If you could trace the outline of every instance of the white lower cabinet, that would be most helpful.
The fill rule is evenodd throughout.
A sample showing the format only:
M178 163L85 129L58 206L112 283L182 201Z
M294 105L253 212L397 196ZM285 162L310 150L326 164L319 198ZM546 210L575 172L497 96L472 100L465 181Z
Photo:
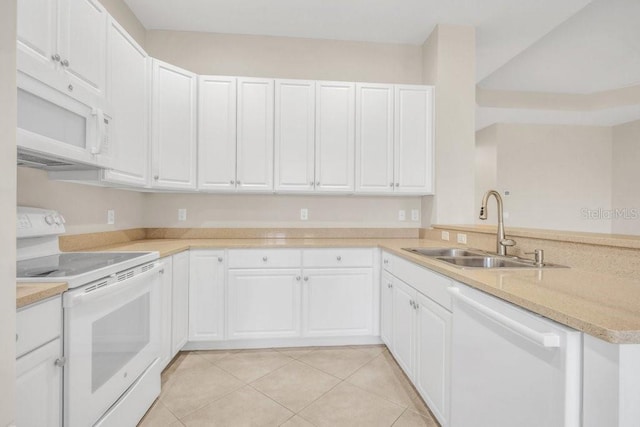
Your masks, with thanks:
M171 341L172 357L185 345L188 339L189 299L189 252L185 251L172 256L172 337Z
M224 308L225 304L224 283L225 274L224 251L216 250L191 250L190 255L189 298L189 342L215 341L224 340L224 321L225 317Z
M393 277L384 270L381 276L381 288L380 297L381 301L380 308L380 316L381 322L380 333L382 341L386 344L388 348L392 348L393 326Z
M416 299L416 320L415 324L416 340L414 383L417 389L431 410L442 425L447 425L449 410L450 366L452 313L448 311L430 299L417 292Z
M338 336L373 335L373 276L371 268L342 268L340 269L305 269L303 281L303 336Z
M296 337L300 335L300 316L301 274L299 269L248 269L244 270L230 270L228 274L228 339Z
M172 327L173 295L173 269L172 256L161 258L161 261L164 265L164 271L161 277L161 289L160 293L161 297L161 343L160 368L163 369L167 366L175 354L173 350L172 343L173 328Z
M53 427L62 425L62 368L65 362L62 356L62 306L60 296L43 302L34 304L21 309L16 314L16 352L18 357L16 361L16 425L22 427Z
M447 278L388 254L382 253L383 269L381 284L381 335L397 362L406 373L441 425L449 426L450 401L449 397L451 368L450 363L451 352L452 314L448 308L451 302L438 291L445 292L449 282Z

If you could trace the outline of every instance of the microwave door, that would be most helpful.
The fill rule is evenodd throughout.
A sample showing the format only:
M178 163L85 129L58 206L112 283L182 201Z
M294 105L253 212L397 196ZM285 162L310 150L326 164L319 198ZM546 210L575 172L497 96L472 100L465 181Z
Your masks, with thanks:
M34 80L19 72L17 97L18 117L18 131L17 140L18 148L29 151L95 167L109 167L110 160L108 154L108 134L110 118L104 115L100 109L92 108L40 82Z

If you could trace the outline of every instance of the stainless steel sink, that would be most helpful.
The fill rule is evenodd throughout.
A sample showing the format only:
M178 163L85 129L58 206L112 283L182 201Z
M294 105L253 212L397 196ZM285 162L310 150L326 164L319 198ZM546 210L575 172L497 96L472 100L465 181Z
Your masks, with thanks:
M479 256L483 256L486 254L481 251L468 250L459 248L402 248L404 250L428 257L458 257Z
M540 265L536 264L533 260L490 254L480 250L470 250L459 248L402 248L404 250L439 261L445 262L457 267L465 269L528 269L551 268L568 268L565 266L548 263Z
M481 257L438 257L437 260L443 261L459 267L491 269L494 268L538 268L535 264L517 260L494 256L483 256Z

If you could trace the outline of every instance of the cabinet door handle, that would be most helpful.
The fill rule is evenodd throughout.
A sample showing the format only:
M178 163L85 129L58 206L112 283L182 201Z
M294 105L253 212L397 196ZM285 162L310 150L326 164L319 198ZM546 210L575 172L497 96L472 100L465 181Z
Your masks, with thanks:
M52 56L51 54L51 59L55 62L59 62L61 59L60 55L58 54L53 54Z
M309 280L308 276L305 276L304 279L304 281L308 281Z
M64 67L68 67L70 64L68 60L66 59L61 61L61 65Z
M399 183L397 181L395 184L395 187L399 187Z
M413 307L413 300L410 300L409 303L410 306Z
M69 84L68 86L68 90L71 91L75 90L74 89L73 85Z
M223 260L223 258L222 257L218 257L218 262L222 262Z
M316 186L320 186L320 181L317 181L316 184Z
M268 260L268 257L266 256L265 256L261 259L265 262L269 261Z
M66 363L66 359L65 357L61 357L61 358L56 359L54 363L56 367L63 367Z
M239 181L236 181L237 185L241 186L239 185L241 185L241 181L237 180Z
M388 259L384 259L383 262L384 264L388 264Z
M230 180L230 184L233 185L235 184L235 181L234 180Z
M314 182L312 180L309 185L311 186L309 187L313 187L314 186Z
M336 260L337 258L337 261L341 261L342 257L341 259L341 256L337 256Z
M154 177L154 180L158 181L157 180L159 179L159 175L154 175L153 179Z
M296 276L296 281L300 281L301 279L301 277L300 276Z
M390 187L394 187L394 183L392 181L389 185Z

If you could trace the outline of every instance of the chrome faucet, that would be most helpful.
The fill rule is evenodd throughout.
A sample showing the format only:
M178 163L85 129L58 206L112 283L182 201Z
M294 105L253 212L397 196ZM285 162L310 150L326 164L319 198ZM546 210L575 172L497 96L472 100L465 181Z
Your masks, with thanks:
M507 254L507 247L511 246L515 246L516 242L511 239L506 239L504 230L503 207L503 202L499 193L494 190L489 190L484 195L480 211L479 219L483 220L487 220L487 205L489 197L493 195L497 201L498 217L498 222L496 246L496 250L499 255L506 256Z

